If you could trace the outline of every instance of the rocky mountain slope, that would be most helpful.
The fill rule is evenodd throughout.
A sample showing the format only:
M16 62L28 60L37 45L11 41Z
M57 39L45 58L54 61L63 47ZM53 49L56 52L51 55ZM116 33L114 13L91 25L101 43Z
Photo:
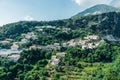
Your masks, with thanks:
M116 11L118 10L118 8L107 5L103 4L98 4L100 5L96 5L85 10L79 13L74 16L73 15L73 19L75 17L85 16L90 15L94 15L104 13Z

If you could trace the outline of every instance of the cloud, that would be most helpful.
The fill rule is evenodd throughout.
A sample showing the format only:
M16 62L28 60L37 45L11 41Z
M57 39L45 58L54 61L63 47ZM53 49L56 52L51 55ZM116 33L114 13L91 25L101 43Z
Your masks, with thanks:
M80 6L84 7L85 6L90 7L88 6L92 6L98 4L111 4L109 3L113 0L73 0L74 2Z
M23 18L25 21L30 21L34 20L34 18L28 15Z
M85 4L90 0L86 1L88 0L73 0L76 4L80 5L80 6Z
M120 7L120 0L113 0L111 3L111 5L116 7Z

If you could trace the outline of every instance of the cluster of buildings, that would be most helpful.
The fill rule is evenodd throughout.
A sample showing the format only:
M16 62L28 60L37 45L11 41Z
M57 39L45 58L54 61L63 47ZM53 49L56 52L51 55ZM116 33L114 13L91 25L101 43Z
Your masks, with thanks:
M2 41L0 41L0 43L4 45L7 44L8 44L14 40L8 38Z
M60 30L64 32L67 32L72 29L68 28L61 28L54 26L37 26L35 27L38 32L40 32L44 33L43 30L44 32L44 28L53 29Z
M57 53L55 54L57 55L52 55L51 60L48 62L52 65L55 66L59 64L60 60L60 58L61 58L65 57L66 53L64 52L59 52Z
M82 46L82 49L89 48L91 49L96 47L100 44L101 40L97 35L90 35L86 37L85 36L84 40L80 39L75 39L77 40L73 39L71 40L66 43L61 44L66 47L70 46L74 46L73 47L78 45ZM65 57L66 53L64 52L57 52L59 53L55 53L57 54L52 56L50 61L48 62L52 65L54 65L54 66L59 64L60 62L60 58ZM57 42L56 45L57 46L59 46Z
M18 43L23 44L24 44L28 42L29 42L30 39L34 39L33 40L37 39L37 37L34 32L28 32L27 34L23 34L21 35L22 37L21 41Z
M6 57L10 60L16 61L20 58L20 54L22 51L23 50L19 50L19 46L15 43L14 42L10 49L0 49L0 56L2 57Z
M53 44L52 44L44 46L38 45L40 46L34 45L30 46L29 49L37 49L35 48L42 49L47 50L47 51L55 49L53 50L60 50L61 47L59 43L55 43Z
M94 35L90 35L86 37L85 36L84 40L80 39L75 39L77 40L73 39L71 40L67 43L69 47L70 46L78 46L76 45L82 46L82 49L89 48L91 49L97 47L99 44L101 40L99 37L100 36Z
M36 48L48 50L52 50L52 49L56 50L60 50L61 48L61 46L66 47L72 46L74 47L80 45L78 46L82 46L82 49L89 48L91 49L94 48L99 45L100 41L100 38L96 35L90 35L88 36L83 39L71 39L70 41L66 42L59 44L61 43L56 43L45 46L37 45L33 45L29 47L29 49ZM34 32L28 32L27 34L23 34L21 35L22 37L21 41L16 43L11 39L5 39L4 41L0 41L0 43L5 44L10 43L12 42L13 44L10 49L1 49L0 51L0 55L3 57L7 57L12 60L17 61L20 57L19 53L23 52L21 51L23 50L19 50L19 45L24 44L28 42L32 39L35 40L33 39L37 39L37 37ZM58 53L55 54L57 55L53 55L51 59L50 63L54 65L57 65L60 61L58 57L64 57L66 53L62 52ZM41 31L43 31L43 28L48 28L57 29L56 27L52 26L39 26L35 28ZM71 30L68 28L61 28L61 30L65 32Z
M52 49L56 50L60 50L62 45L62 47L67 47L71 46L75 47L76 46L81 46L83 50L84 49L88 48L91 49L92 49L98 46L102 40L101 40L99 36L95 35L89 35L86 37L83 38L85 39L79 39L81 38L75 39L71 39L70 41L66 42L59 44L61 43L56 43L45 46L37 45L33 45L29 47L29 49L36 48L48 50L52 50ZM0 41L1 44L8 44L13 43L13 45L9 48L11 49L0 49L0 56L4 57L8 57L11 60L17 61L20 57L20 56L19 52L20 53L24 50L19 50L19 46L22 44L28 43L31 39L33 40L37 39L37 37L34 32L29 32L25 34L21 34L22 38L20 42L14 42L14 40L10 39L6 39L2 41ZM53 65L58 65L60 61L60 57L65 57L65 54L67 53L63 52L59 52L58 54L57 52L55 56L54 54L51 58L50 63ZM36 28L35 26L36 30L43 32L43 29L46 28L54 29L58 29L64 32L67 32L71 30L70 28L58 28L54 26L36 26ZM114 35L108 35L104 38L110 41L116 41L116 39L112 36Z
M37 26L35 27L38 32L43 32L44 28L56 29L56 27L54 26Z
M38 48L48 50L52 50L52 49L56 50L60 50L62 45L62 47L66 47L73 46L71 47L80 46L82 47L82 49L88 48L91 49L96 47L100 44L101 40L99 37L100 36L94 35L90 35L86 37L85 36L84 40L80 39L71 39L71 40L67 42L61 43L61 46L60 43L56 43L45 46L39 46L33 45L35 46L30 46L30 50L32 48Z

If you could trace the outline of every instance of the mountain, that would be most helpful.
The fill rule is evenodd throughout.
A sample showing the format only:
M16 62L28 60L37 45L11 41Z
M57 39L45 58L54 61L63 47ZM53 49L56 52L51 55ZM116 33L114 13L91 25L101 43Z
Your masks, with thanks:
M119 69L120 63L120 41L119 43L120 35L120 12L107 12L109 13L104 13L96 15L89 15L81 17L75 18L71 18L62 20L48 21L22 21L5 25L1 27L0 28L0 47L2 50L1 52L0 50L0 54L5 56L0 56L0 80L103 80L101 79L110 80L120 80L120 67ZM16 49L16 44L18 46L20 46L18 50L22 50L24 51L20 53L20 55L16 53L6 55L8 54L5 53L9 53L11 46ZM6 49L6 48L8 48L7 52ZM16 50L14 51L17 52ZM3 57L6 56L5 58ZM15 60L18 59L17 61Z
M98 4L100 5L96 5L85 10L79 13L72 17L73 18L82 16L91 15L99 14L109 12L113 12L118 10L118 8L107 5L103 4Z
M93 33L103 35L111 34L115 36L120 38L120 33L119 35L120 27L119 28L120 24L120 22L119 24L120 18L120 12L107 12L109 13L104 13L96 15L90 15L76 18L72 18L61 20L49 21L43 22L45 21L41 22L34 21L28 22L24 22L26 21L14 23L5 25L4 26L0 28L0 39L11 38L16 38L22 34L22 33L26 33L29 32L34 31L35 27L38 26L44 26L48 25L52 26L61 27L61 26L65 28L71 28L72 30L76 29L80 29L83 28L88 30Z

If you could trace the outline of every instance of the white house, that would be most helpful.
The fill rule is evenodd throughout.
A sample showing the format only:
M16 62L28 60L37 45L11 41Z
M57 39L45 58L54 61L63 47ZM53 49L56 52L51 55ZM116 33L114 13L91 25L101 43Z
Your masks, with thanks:
M38 47L35 45L33 45L28 48L30 49L36 49Z
M52 65L58 65L60 61L59 59L53 59L51 62Z
M8 53L9 54L7 50L6 49L2 49L1 51L0 49L0 56L5 57L7 57Z
M58 65L60 61L59 58L58 60L54 54L51 58L51 61L50 61L52 65Z
M5 41L0 41L0 43L5 44L11 43L9 41L3 40Z
M19 46L18 45L14 43L11 47L11 50L16 51L18 50Z
M10 56L8 56L9 59L13 61L17 61L20 57L20 55L18 54L14 54Z
M28 42L28 40L24 38L23 39L22 38L20 43L23 44Z
M55 56L60 57L65 57L66 53L64 52L59 52L55 54L57 55Z
M84 38L88 40L91 39L96 40L100 38L96 35L90 35Z

